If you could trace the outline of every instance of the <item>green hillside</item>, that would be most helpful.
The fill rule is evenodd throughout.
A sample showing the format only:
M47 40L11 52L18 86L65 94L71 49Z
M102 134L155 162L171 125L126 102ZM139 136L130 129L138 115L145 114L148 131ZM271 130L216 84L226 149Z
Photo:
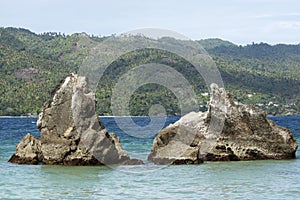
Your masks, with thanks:
M51 91L59 81L72 72L77 72L82 62L88 55L91 48L97 46L105 38L101 37L89 36L84 33L69 35L54 33L35 34L28 30L13 28L0 28L0 72L1 76L0 87L0 115L26 115L30 113L36 115L40 110L43 104L51 95ZM207 39L198 41L207 51L211 55L220 71L227 90L231 91L236 100L243 103L252 104L265 110L270 114L300 114L300 96L300 45L289 45L281 44L272 46L264 43L239 46L227 41L216 39ZM112 115L110 107L111 89L122 75L135 66L152 62L165 64L174 68L186 78L193 86L198 99L200 109L205 109L205 105L209 98L202 93L208 92L203 80L191 65L181 58L168 52L154 49L146 49L127 54L110 65L99 83L96 95L97 99L97 112L101 115ZM130 101L131 105L130 109L131 115L147 115L151 105L159 103L163 105L169 115L181 114L175 95L169 89L155 84L147 84L135 91Z
M213 57L222 74L223 79L227 85L227 89L231 90L235 97L241 102L249 104L253 104L264 109L270 114L276 114L299 113L299 107L300 75L299 71L300 67L300 45L290 45L280 44L272 46L264 43L254 44L244 46L226 46L222 45L207 50Z

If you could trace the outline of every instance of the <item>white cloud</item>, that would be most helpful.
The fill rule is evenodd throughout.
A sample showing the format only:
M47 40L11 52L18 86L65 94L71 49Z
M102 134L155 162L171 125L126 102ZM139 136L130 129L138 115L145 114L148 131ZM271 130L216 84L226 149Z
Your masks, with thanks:
M289 17L290 18L300 18L300 13L279 13L277 14L261 14L254 16L253 17L253 18L258 19L280 19Z
M278 24L279 28L286 29L295 29L293 30L297 29L300 29L300 21L279 21Z

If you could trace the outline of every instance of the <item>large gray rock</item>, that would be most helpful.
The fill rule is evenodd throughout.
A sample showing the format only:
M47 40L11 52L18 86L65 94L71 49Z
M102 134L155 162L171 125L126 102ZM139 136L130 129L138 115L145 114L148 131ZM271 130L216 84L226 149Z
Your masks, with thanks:
M148 159L157 164L179 164L200 163L204 161L219 161L242 160L275 159L289 159L294 158L298 145L290 130L275 125L275 123L267 118L265 112L259 110L254 107L235 103L229 94L215 84L211 85L211 98L209 104L209 110L206 112L193 112L183 116L180 120L160 131L154 140L151 152Z
M81 165L110 165L126 163L134 164L139 162L129 162L130 158L123 150L120 144L120 140L113 134L109 134L99 120L95 112L95 95L88 90L86 78L71 74L56 87L52 99L44 104L43 110L40 114L37 123L38 128L40 131L40 157L40 161L45 164ZM13 160L17 163L22 163L23 156L28 157L27 152L23 155L17 154L20 158L19 161ZM18 144L17 151L21 151Z

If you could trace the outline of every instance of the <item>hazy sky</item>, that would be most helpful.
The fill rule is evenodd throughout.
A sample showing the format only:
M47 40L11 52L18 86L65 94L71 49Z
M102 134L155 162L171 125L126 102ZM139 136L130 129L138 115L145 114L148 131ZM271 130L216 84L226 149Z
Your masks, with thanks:
M79 0L0 0L0 27L7 27L11 26L26 28L38 33L52 31L65 33L69 34L77 32L85 32L89 34L100 35L110 35L116 33L126 32L134 29L143 28L159 28L172 30L182 34L192 39L215 38L219 38L231 41L238 44L246 44L254 42L267 42L272 44L281 43L300 43L300 0L180 0Z

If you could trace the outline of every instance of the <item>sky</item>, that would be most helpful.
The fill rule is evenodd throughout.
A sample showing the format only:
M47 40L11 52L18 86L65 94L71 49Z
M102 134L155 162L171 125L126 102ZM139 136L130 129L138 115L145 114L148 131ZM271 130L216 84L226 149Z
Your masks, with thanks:
M68 34L85 32L89 34L98 35L102 36L120 33L142 28L155 28L172 30L195 40L210 38L218 38L230 41L237 44L245 44L265 42L271 44L285 43L290 44L300 44L300 0L0 0L0 27L16 27L25 28L37 33L49 32L59 32Z

